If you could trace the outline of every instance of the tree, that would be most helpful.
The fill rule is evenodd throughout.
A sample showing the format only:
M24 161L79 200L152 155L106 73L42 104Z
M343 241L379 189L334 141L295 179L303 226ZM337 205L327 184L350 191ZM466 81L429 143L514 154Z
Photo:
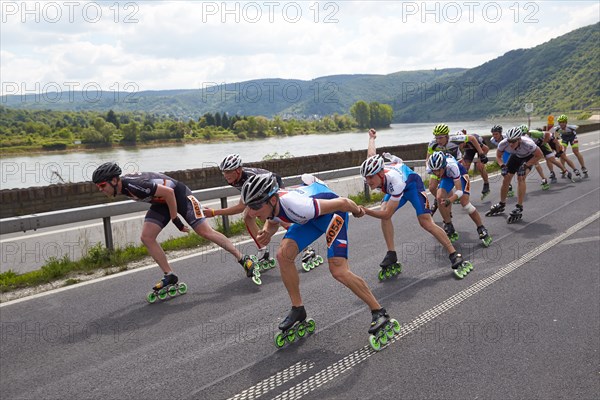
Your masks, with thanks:
M370 127L379 128L386 127L390 126L393 114L393 108L386 104L381 104L377 102L373 102L369 104L370 114Z
M106 121L111 123L117 128L121 127L120 126L120 122L115 113L112 109L110 110L109 110L106 117Z
M122 141L127 143L134 144L138 141L137 140L139 133L139 125L134 121L127 124L123 125L121 130L123 135L123 137Z
M360 100L353 104L350 109L350 114L354 117L358 124L359 128L364 129L369 128L370 122L370 114L369 105L364 101Z

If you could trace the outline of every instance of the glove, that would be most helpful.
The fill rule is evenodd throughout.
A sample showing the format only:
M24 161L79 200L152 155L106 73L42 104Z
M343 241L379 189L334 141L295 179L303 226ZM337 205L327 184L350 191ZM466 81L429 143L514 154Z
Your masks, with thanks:
M562 151L556 152L555 156L556 158L560 158L564 153L564 151L560 150Z
M480 162L483 164L487 164L489 160L487 156L484 154L480 154L479 157Z
M177 218L172 219L173 224L181 231L183 231L185 227L185 226L182 221L181 221L179 217L175 217Z
M508 173L508 169L506 165L504 164L502 164L500 168L501 168L501 174L502 176L506 176Z
M448 207L452 202L447 198L445 199L444 199L443 203L445 207Z
M517 175L520 176L525 176L529 170L530 171L533 167L532 166L528 166L524 163L523 165L522 163L518 170Z

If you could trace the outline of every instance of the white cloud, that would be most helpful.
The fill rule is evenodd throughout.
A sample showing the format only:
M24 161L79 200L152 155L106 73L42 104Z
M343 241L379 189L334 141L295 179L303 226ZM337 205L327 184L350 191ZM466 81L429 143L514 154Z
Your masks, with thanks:
M385 74L406 70L458 67L474 67L516 48L530 48L583 26L600 21L600 6L597 1L507 2L413 2L409 1L345 2L258 1L250 2L193 1L113 2L60 2L29 2L27 12L23 8L24 2L3 1L0 42L3 94L7 94L4 83L11 82L28 90L53 82L59 85L64 82L96 83L106 90L134 81L139 90L185 88L200 88L208 82L227 83L263 78L290 78L307 79L336 74Z

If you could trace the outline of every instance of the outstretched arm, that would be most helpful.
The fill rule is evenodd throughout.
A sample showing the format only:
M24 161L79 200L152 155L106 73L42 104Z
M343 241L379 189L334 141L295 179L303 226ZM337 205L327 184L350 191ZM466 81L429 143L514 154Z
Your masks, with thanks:
M318 202L321 215L329 214L340 211L341 212L351 212L354 216L358 217L363 215L362 209L353 201L347 198L343 197L339 197L334 199L319 199Z
M398 205L398 203L393 201L389 201L382 203L380 210L374 210L367 208L363 206L361 207L365 214L375 218L382 219L390 219L395 212Z
M369 139L368 152L367 157L370 157L376 155L376 147L375 143L376 135L376 130L371 128L368 133L369 133Z

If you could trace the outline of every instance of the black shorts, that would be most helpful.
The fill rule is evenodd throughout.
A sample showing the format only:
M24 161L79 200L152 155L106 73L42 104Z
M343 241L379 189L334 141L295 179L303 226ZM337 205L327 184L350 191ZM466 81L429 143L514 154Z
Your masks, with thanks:
M511 154L506 164L508 171L509 174L516 174L520 166L532 158L533 158L533 154L530 155L524 158L521 158L513 154Z
M538 146L541 150L543 154L544 158L548 158L549 156L553 156L554 153L551 148L549 144L550 143L544 143L546 144L538 145Z
M179 182L174 189L177 205L177 213L182 216L189 225L193 228L204 220L201 210L202 208L200 203L192 194L191 190L184 184ZM151 222L156 224L163 228L171 221L169 209L167 203L153 203L145 216L145 222ZM189 196L193 197L192 200Z
M471 148L468 148L463 150L463 160L464 160L470 163L473 162L474 159L477 154L477 152L476 150Z

